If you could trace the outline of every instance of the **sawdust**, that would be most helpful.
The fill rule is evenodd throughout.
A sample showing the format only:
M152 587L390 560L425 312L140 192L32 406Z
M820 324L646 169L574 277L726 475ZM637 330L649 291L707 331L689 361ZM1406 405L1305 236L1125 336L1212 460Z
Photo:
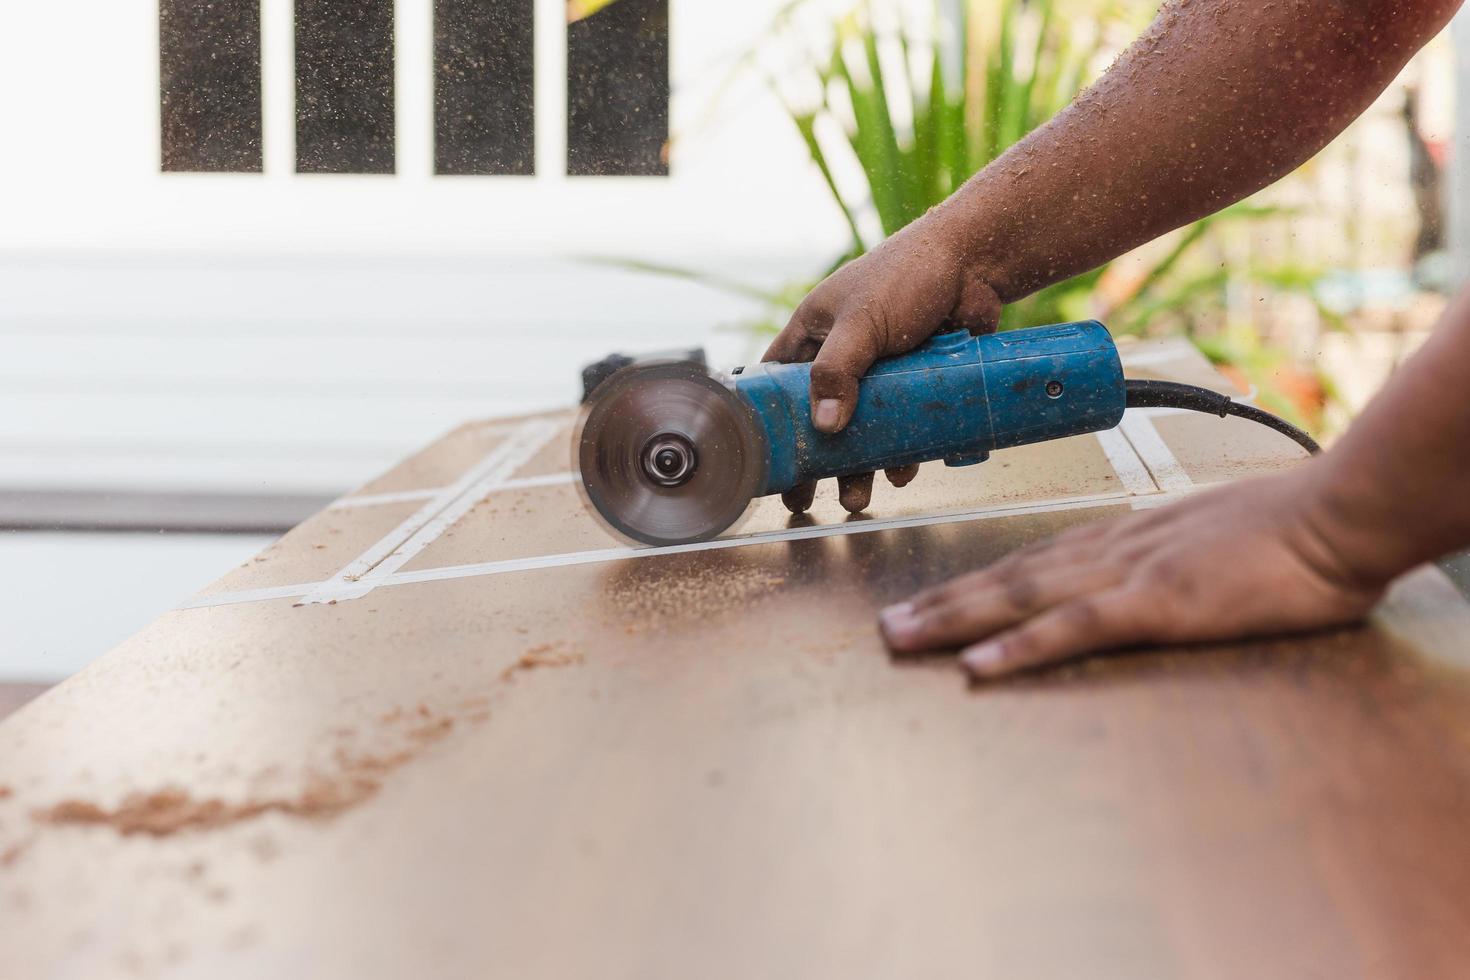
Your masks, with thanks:
M560 644L546 643L531 648L501 673L489 692L462 700L457 714L437 712L424 702L412 708L397 706L379 716L380 724L397 730L398 746L385 751L363 752L339 744L332 753L335 773L311 772L298 794L231 801L218 797L196 798L185 789L175 786L130 794L112 809L84 799L69 799L32 811L34 821L51 827L104 826L124 836L167 837L178 833L210 831L233 826L273 813L310 820L330 819L370 799L379 792L385 778L455 731L461 721L479 723L489 720L495 691L524 671L581 664L582 653L562 649ZM356 734L355 727L340 726L329 729L327 736L339 742ZM15 862L22 848L18 845L0 853L0 866Z
M4 851L0 851L0 867L8 868L14 865L27 848L27 843L23 842L8 846Z
M257 860L263 863L273 861L281 852L280 846L274 838L266 834L261 834L248 842L248 847Z
M163 837L184 831L220 829L272 813L311 819L333 817L373 796L380 788L379 780L366 776L327 777L318 775L311 778L301 792L295 797L231 802L218 798L194 799L185 789L170 787L147 793L130 794L113 810L85 800L64 800L51 807L34 811L33 816L39 822L55 826L106 826L124 836L141 835Z
M838 655L850 651L863 642L873 640L876 631L872 626L864 625L863 627L842 631L823 637L820 641L803 643L799 648L805 653L810 654L823 663L832 664Z
M271 813L313 820L332 818L374 797L386 776L453 731L454 718L436 716L422 703L413 713L398 708L382 717L386 723L408 720L421 722L402 734L409 744L392 752L364 753L338 747L333 756L338 770L333 774L311 773L297 795L230 801L216 797L197 799L179 786L131 794L111 809L86 800L69 799L32 812L35 821L52 826L106 826L124 836L143 835L161 838L182 832L214 830L243 823Z
M434 722L409 730L406 735L415 742L428 743L440 740L448 735L453 729L455 723L453 718L443 717Z
M388 753L355 753L339 748L335 754L335 760L343 772L350 772L368 778L379 778L386 775L410 761L416 753L410 749L404 749Z
M500 675L501 682L511 682L518 673L548 667L563 667L582 663L584 658L579 652L559 652L559 644L547 643L535 646L525 651L519 659L504 669Z
M696 619L703 620L729 612L744 611L753 603L773 593L787 581L784 574L755 562L745 562L727 553L727 561L712 563L690 560L688 556L675 556L656 566L651 562L631 562L610 577L604 595L609 604L634 621L623 625L626 632L635 633L672 621Z

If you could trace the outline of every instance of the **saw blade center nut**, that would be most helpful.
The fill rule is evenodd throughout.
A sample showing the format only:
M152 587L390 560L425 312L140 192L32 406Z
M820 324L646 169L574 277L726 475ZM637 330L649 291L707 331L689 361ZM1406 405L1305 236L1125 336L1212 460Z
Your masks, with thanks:
M643 467L648 478L658 485L670 488L680 486L689 480L697 469L698 457L695 448L689 440L681 434L666 432L652 436L645 445L641 457Z

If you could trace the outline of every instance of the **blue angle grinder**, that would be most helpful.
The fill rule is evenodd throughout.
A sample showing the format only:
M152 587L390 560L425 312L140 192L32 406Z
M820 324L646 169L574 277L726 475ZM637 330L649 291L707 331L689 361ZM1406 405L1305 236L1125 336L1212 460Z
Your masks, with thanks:
M574 458L585 500L614 532L646 544L665 545L707 540L734 526L756 497L783 492L807 481L937 460L955 467L980 463L994 450L1109 429L1120 423L1126 407L1171 407L1249 418L1280 430L1314 453L1318 448L1309 435L1277 417L1204 388L1168 382L1125 380L1116 345L1101 322L1083 321L977 336L962 331L938 334L911 352L878 361L861 381L857 406L848 425L836 435L819 432L810 422L810 364L760 363L722 377L693 362L640 363L625 367L600 384L585 406L573 439Z

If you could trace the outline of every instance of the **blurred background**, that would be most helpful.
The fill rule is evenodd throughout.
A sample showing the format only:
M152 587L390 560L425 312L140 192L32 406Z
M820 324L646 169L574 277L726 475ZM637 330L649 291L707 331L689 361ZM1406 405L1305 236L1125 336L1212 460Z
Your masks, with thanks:
M1150 19L1156 4L1098 0L415 0L86 0L79 4L10 4L0 37L0 573L0 685L45 685L68 675L313 512L464 420L569 405L580 396L580 367L609 353L703 346L714 364L752 359L807 289L831 268L905 224L1069 101ZM1423 338L1470 258L1470 152L1457 152L1456 131L1470 134L1470 28L1462 15L1340 139L1290 177L1251 200L1008 309L1006 327L1097 315L1120 336L1186 335L1257 400L1331 440Z

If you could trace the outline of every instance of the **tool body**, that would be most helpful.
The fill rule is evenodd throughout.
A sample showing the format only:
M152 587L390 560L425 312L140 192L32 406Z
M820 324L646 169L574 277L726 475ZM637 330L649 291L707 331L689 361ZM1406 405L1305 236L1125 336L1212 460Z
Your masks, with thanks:
M574 437L574 459L585 501L616 532L646 543L671 544L709 539L734 525L754 497L783 492L804 482L941 459L951 466L983 462L991 451L1112 428L1120 422L1126 407L1169 407L1247 418L1282 431L1312 453L1318 450L1309 435L1272 415L1207 389L1168 382L1125 380L1116 346L1101 322L1080 321L979 336L957 331L937 335L911 352L877 361L861 380L856 408L847 426L835 435L817 431L810 422L810 364L761 363L720 377L690 363L640 364L625 368L600 385L587 405Z
M953 466L982 462L992 450L1110 428L1121 419L1125 402L1123 371L1112 339L1100 322L1083 321L975 337L966 332L941 333L909 353L878 361L860 383L857 407L848 425L836 435L817 431L810 422L810 364L758 363L720 380L696 365L669 363L627 367L607 381L588 406L575 439L575 460L587 500L614 530L644 542L664 544L710 538L735 522L753 497L781 492L806 481L940 459Z
M908 354L880 360L861 381L856 409L847 426L838 434L820 433L810 423L810 364L759 364L736 376L736 390L754 406L770 450L764 494L777 493L809 480L943 459L949 466L980 463L994 450L1109 428L1121 421L1125 399L1123 373L1115 345L1101 323L1085 321L975 337L966 332L941 333Z

